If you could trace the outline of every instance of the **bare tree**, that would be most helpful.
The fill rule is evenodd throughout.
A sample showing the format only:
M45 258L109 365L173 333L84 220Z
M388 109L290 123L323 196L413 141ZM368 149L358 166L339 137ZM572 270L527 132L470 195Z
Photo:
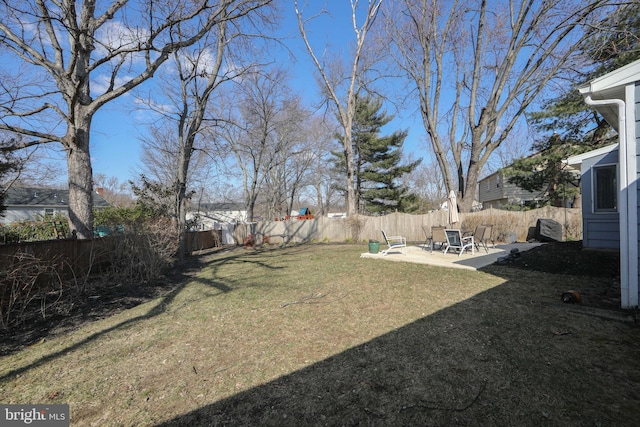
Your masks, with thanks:
M335 150L336 146L336 142L334 138L336 134L335 123L331 125L323 117L313 117L306 130L306 135L310 143L306 149L306 153L308 162L307 171L307 177L302 192L307 191L309 199L314 199L318 215L327 214L331 208L338 193L336 184L339 178L336 175L336 171L328 165L333 161L331 152Z
M413 85L418 99L422 119L447 189L457 191L462 211L470 211L476 192L478 178L483 166L522 118L526 110L554 78L573 63L575 50L584 35L582 27L597 21L604 6L610 4L610 0L592 0L587 3L522 0L495 2L472 0L446 2L437 0L403 0L395 2L384 12L387 31L391 40L390 52Z
M267 204L267 218L286 215L293 211L294 205L303 188L307 185L311 170L311 165L314 160L317 143L316 136L313 131L311 112L303 107L300 99L295 96L287 96L285 103L283 103L277 118L277 126L274 131L279 141L278 145L280 149L274 157L272 167L267 171L264 188Z
M117 177L113 176L108 177L104 174L100 173L94 176L94 182L96 186L96 191L112 206L129 207L134 205L133 195L129 185L127 182L121 182Z
M66 152L68 172L70 226L80 238L91 238L93 234L93 188L90 149L91 122L99 109L152 77L161 65L177 50L192 45L203 38L214 25L243 16L272 0L222 0L211 2L193 2L189 0L179 0L172 2L114 0L109 4L103 5L95 0L26 0L18 3L4 0L0 3L0 44L11 57L7 72L13 79L0 85L0 128L29 138L3 147L4 150L13 150L51 142L60 142Z
M159 156L147 152L147 160L164 160L169 163L158 172L168 174L164 178L165 185L175 188L175 214L177 221L179 241L179 257L182 261L186 254L185 238L187 202L195 188L188 188L192 182L193 171L199 164L205 168L204 159L215 154L211 152L204 154L207 144L203 140L202 132L207 121L209 127L214 126L216 121L209 106L210 100L223 83L239 78L249 70L256 67L253 58L247 59L250 54L254 53L248 40L250 34L261 34L242 25L243 20L251 23L258 22L269 24L268 15L254 8L253 13L234 20L222 19L202 40L190 47L174 52L170 78L165 79L168 83L163 87L164 99L158 107L153 99L148 100L148 104L164 119L168 119L173 131L169 140L163 135L157 135L161 144ZM221 17L233 11L230 6L228 10L220 10Z
M444 187L444 183L439 179L439 175L434 172L438 167L433 159L427 163L422 162L412 171L400 179L401 184L405 185L409 188L411 193L417 195L419 205L417 209L419 213L424 213L439 208L443 201L447 200L447 193ZM413 161L413 156L408 156L407 162Z
M294 152L303 123L305 112L300 105L300 100L286 87L287 74L282 70L275 69L265 73L258 72L245 74L237 87L237 94L233 101L235 108L229 106L228 111L232 115L226 119L229 124L223 137L227 141L236 159L236 165L241 171L247 216L250 221L254 220L256 205L260 196L269 200L272 207L285 204L287 191L282 167ZM267 180L270 180L270 194L264 194Z
M346 164L346 195L347 215L357 215L357 203L354 186L354 161L351 134L353 119L355 112L355 99L360 85L365 85L367 72L362 60L364 56L365 40L376 19L382 0L369 0L366 7L365 17L362 23L358 24L358 0L351 0L351 17L353 29L356 37L354 50L350 58L351 62L348 71L343 71L339 60L331 62L324 62L324 57L319 59L309 41L306 28L308 21L303 18L303 11L298 7L299 2L294 0L295 9L300 33L320 77L320 83L327 100L331 102L335 108L343 133L342 141Z
M4 155L15 160L15 167L8 171L0 182L0 186L7 188L14 185L19 186L34 186L57 187L65 183L60 181L60 176L65 172L60 162L60 153L54 151L45 146L36 146L16 152L11 152L7 151L2 153ZM0 145L4 144L0 141Z

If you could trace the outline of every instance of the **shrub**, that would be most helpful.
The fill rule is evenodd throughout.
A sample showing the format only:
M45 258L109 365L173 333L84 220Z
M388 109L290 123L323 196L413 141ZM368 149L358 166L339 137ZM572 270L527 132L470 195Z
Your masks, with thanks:
M177 227L174 222L166 218L149 219L140 217L121 226L122 232L117 235L108 237L91 242L89 269L85 271L86 265L82 265L82 271L74 271L74 260L64 260L62 254L52 254L50 250L46 255L37 256L20 252L2 260L0 272L0 328L7 329L29 318L40 315L44 318L53 310L60 312L67 307L73 307L75 300L83 292L85 284L95 281L111 285L117 283L136 286L153 280L158 277L175 263L178 247ZM23 225L15 229L17 234L20 230L34 230ZM118 222L123 217L113 216L113 221ZM81 241L69 241L74 244ZM61 300L64 293L66 298ZM94 274L99 271L100 275Z
M357 242L361 240L360 236L364 226L366 223L366 217L355 215L347 218L342 222L343 226L348 233L349 237L345 238L347 243L353 242Z
M39 259L30 254L18 252L7 262L2 265L4 270L0 275L0 328L8 329L15 325L25 321L26 317L33 316L35 312L39 312L43 319L47 317L47 312L61 297L63 293L64 283L59 274L61 261L56 257L46 260Z
M140 221L125 226L125 232L116 238L116 248L111 255L110 264L108 275L114 279L141 282L146 282L159 276L174 264L178 248L178 237L177 228L171 220L166 218L160 218L152 220Z
M41 217L34 221L17 221L11 224L3 226L3 239L5 243L12 243L32 241L42 241L54 239L58 238L58 231L65 237L69 235L68 219L63 213L57 213L53 216Z

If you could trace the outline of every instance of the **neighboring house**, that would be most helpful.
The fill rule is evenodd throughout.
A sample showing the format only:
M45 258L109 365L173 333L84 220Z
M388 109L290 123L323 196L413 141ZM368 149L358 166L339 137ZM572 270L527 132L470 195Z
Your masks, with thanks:
M247 219L247 211L243 204L237 203L204 203L192 207L187 211L186 216L187 221L191 221L195 219L199 230L221 230L222 234L222 244L235 244L234 231L237 224L246 223Z
M514 184L509 183L501 169L479 181L478 201L482 204L482 209L487 209L491 207L496 208L507 205L524 205L544 199L544 194L540 192L532 192L523 189Z
M0 214L0 223L7 224L19 221L36 221L60 213L68 216L68 190L28 187L10 187L5 194L4 204L7 209ZM94 204L94 208L102 208L110 206L99 194L93 193Z
M621 261L621 308L637 308L639 299L639 281L638 260L640 243L638 233L638 171L640 135L640 59L594 80L579 89L586 103L594 107L618 133L619 144L571 157L565 161L574 167L580 167L582 178L583 222L583 247L588 248L619 248Z
M186 216L188 221L197 218L199 228L205 230L220 229L219 224L233 224L247 222L247 211L243 204L237 203L204 203L199 205L191 207L187 212Z
M484 209L484 206L479 202L480 201L474 200L472 204L472 207L471 212L476 212L480 211ZM441 203L439 209L437 210L443 210L448 211L449 207L449 203L447 199ZM433 209L432 211L429 212L433 212Z
M328 218L332 218L341 219L347 218L347 213L345 212L336 212L334 213L328 213L327 216Z

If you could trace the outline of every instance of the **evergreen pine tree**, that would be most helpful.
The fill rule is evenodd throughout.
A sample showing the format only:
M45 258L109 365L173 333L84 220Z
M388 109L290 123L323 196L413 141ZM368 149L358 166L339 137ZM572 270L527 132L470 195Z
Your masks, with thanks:
M580 49L587 62L592 65L584 67L585 71L577 71L575 76L571 76L571 83L567 88L566 92L546 103L542 111L530 114L529 118L538 130L559 133L563 139L573 139L589 145L601 145L606 142L610 127L593 108L586 104L578 91L578 87L591 80L632 62L640 58L640 3L634 2L621 7L612 13L600 27L591 30L592 34ZM592 129L586 136L584 129Z
M4 203L5 194L11 183L11 179L6 176L9 175L19 175L20 171L24 165L24 160L15 156L14 152L6 149L8 147L15 143L15 139L6 137L2 134L0 142L0 217L2 217L6 207Z
M356 97L356 111L353 124L352 135L355 169L355 193L360 213L384 213L395 210L402 211L410 210L415 196L411 195L408 188L397 184L398 178L414 170L419 164L420 160L405 165L401 165L402 147L408 131L397 131L388 136L380 136L381 128L392 120L394 116L388 116L385 111L380 111L382 107L382 101L368 96L363 98ZM346 169L344 161L345 157L342 153L332 153L336 156L335 167L341 170Z
M567 92L545 104L543 110L529 115L529 119L536 129L542 132L553 132L552 136L541 140L534 145L535 155L518 160L505 170L509 182L530 191L544 191L547 197L544 203L560 206L563 200L569 200L578 195L579 177L569 171L562 161L568 157L613 143L617 138L610 126L595 110L585 103L577 89L580 85L634 61L640 58L640 3L632 2L618 9L598 28L592 29L592 34L581 48L582 53L593 64L586 71L577 74L568 88Z
M14 172L18 172L23 164L21 160L16 158L12 152L4 152L0 150L0 217L2 217L3 213L6 209L4 202L6 190L9 185L4 181L7 181L6 176ZM0 146L5 146L6 142L0 142Z
M504 170L505 175L511 183L526 190L545 194L545 198L541 203L560 207L565 205L565 201L575 201L579 194L579 176L561 161L582 150L578 147L562 139L557 133L553 136L535 145L534 149L538 151L535 155L520 159Z

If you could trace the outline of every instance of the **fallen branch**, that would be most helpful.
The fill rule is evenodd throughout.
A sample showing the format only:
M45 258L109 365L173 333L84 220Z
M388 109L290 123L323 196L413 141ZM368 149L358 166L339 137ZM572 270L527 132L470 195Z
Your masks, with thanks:
M281 304L280 307L282 308L286 307L290 305L299 304L326 304L345 298L348 294L348 293L338 298L332 300L318 301L328 295L327 294L317 293L311 293L310 295L306 296L299 300L294 301Z
M402 410L409 409L415 407L423 409L436 410L456 412L462 412L468 409L475 404L480 397L484 391L486 387L486 379L482 384L477 394L467 405L463 406L450 406L442 405L438 402L423 401L417 404L404 406Z

